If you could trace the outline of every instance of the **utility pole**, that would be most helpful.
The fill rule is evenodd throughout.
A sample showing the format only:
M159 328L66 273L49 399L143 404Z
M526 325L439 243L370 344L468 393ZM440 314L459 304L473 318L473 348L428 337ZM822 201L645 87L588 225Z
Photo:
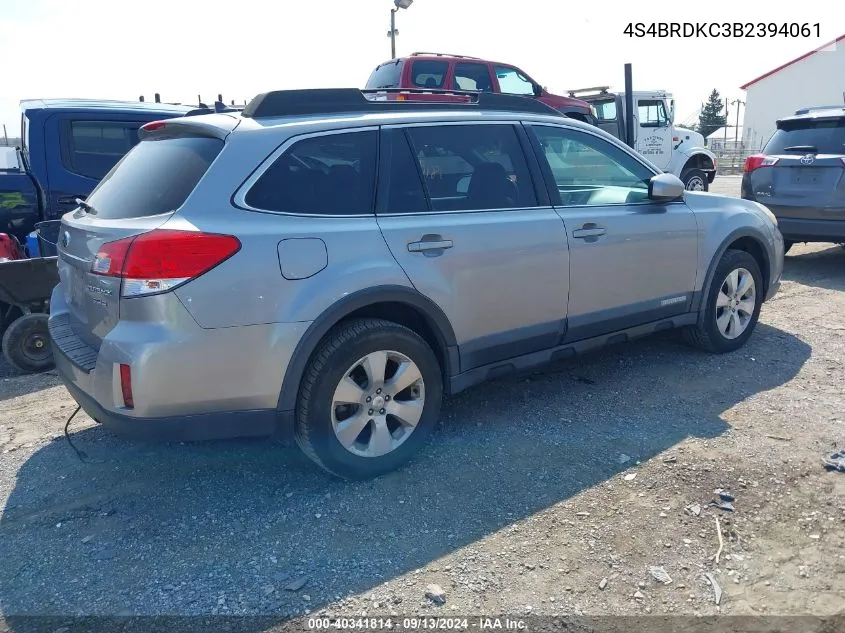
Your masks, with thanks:
M399 9L408 9L412 4L414 0L394 0L395 7L391 9L390 20L390 30L387 34L391 41L391 59L396 59L396 46L395 39L399 32L396 28L395 17Z
M727 121L727 117L729 113L729 99L725 97L725 114L726 122L724 128L724 144L726 147L727 137L727 129L728 125Z
M390 14L390 30L388 34L390 38L391 42L391 59L395 59L396 55L396 46L395 39L398 32L397 31L395 25L395 15L398 9L396 8L392 8Z
M8 146L9 144L7 133L6 126L7 125L3 124L3 132L5 141L5 145Z
M746 104L744 101L737 99L731 103L737 106L736 115L735 143L738 145L738 139L739 119L740 105L745 106Z

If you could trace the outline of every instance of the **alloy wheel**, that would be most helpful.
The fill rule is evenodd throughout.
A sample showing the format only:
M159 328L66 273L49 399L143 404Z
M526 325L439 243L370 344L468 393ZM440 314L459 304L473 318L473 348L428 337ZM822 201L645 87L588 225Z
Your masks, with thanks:
M729 273L723 281L717 296L716 307L716 322L720 333L727 339L734 339L742 335L751 323L756 306L756 285L751 272L744 268L738 268Z
M395 450L411 436L422 415L425 402L425 387L420 369L410 358L396 351L376 351L368 354L354 363L344 374L334 392L331 409L333 430L337 439L344 448L355 455L372 458L382 456Z

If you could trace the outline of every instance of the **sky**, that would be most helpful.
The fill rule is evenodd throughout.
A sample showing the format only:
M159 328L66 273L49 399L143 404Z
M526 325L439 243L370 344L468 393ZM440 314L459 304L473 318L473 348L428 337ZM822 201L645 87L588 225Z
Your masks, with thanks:
M18 135L21 98L76 97L136 100L140 94L151 100L156 91L168 102L196 103L197 94L208 102L220 94L241 103L266 90L323 87L362 87L376 65L390 58L389 23L392 0L241 0L225 3L176 0L130 3L117 0L0 0L0 78L0 123L6 123L10 135ZM469 55L514 64L557 95L576 88L606 85L622 90L625 63L632 63L634 90L663 89L675 94L678 123L692 116L714 88L731 100L745 97L739 86L774 68L845 33L845 20L840 15L840 2L772 2L768 0L710 0L706 3L609 0L574 2L560 0L415 0L410 8L397 13L397 57L421 50ZM708 22L820 23L820 37L730 38L630 38L623 33L629 22Z

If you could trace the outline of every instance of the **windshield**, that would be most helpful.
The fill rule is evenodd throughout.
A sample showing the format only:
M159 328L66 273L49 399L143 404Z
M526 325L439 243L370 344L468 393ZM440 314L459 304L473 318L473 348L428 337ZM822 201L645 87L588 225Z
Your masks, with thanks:
M795 121L782 124L766 145L764 153L771 155L796 153L845 154L845 117L833 120L822 120L818 121L808 120Z

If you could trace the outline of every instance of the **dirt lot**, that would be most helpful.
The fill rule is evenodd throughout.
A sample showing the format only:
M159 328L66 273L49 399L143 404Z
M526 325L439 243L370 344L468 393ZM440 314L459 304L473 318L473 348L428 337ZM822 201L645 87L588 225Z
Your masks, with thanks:
M248 441L187 445L154 445L119 439L82 416L71 426L73 442L91 459L81 462L60 432L74 404L53 375L19 376L3 365L0 386L0 495L4 504L0 532L0 610L4 614L270 614L280 617L310 611L349 614L744 614L832 614L842 609L845 592L845 475L824 471L819 459L845 444L845 250L831 245L798 246L788 255L782 292L763 309L760 325L745 350L721 358L693 352L669 335L609 349L528 377L503 380L462 393L445 404L442 427L426 453L400 472L369 483L346 484L327 478L293 448L281 442ZM711 506L717 487L734 495L734 513ZM446 604L436 605L424 594L431 583L443 588ZM716 190L737 195L737 177L717 180ZM649 566L662 566L672 582L664 585L651 576ZM708 572L722 589L720 605L715 604ZM718 563L713 559L719 549L717 517L724 542Z

